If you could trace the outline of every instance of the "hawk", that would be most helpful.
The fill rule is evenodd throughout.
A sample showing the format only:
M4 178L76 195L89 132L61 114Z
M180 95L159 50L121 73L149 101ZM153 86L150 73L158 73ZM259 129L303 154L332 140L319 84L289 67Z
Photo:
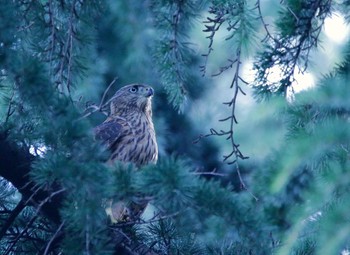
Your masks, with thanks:
M117 91L110 101L110 113L107 119L101 124L94 129L96 139L101 140L111 152L109 162L112 163L117 160L125 163L129 162L133 163L138 167L151 163L156 163L158 158L158 149L152 117L152 112L151 101L154 94L153 88L147 85L137 84L132 84L123 87ZM138 204L135 202L128 204L123 201L117 202L110 201L110 207L105 209L113 223L126 220L131 217L131 214L135 215L135 212L140 215L147 204Z

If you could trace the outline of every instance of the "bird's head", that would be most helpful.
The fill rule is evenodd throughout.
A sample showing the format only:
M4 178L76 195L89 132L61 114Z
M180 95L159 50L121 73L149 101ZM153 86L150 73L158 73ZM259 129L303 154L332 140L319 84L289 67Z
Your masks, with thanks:
M139 84L132 84L123 87L118 90L112 98L111 103L110 109L112 114L122 114L128 111L142 111L151 114L151 100L154 93L153 88L147 85Z

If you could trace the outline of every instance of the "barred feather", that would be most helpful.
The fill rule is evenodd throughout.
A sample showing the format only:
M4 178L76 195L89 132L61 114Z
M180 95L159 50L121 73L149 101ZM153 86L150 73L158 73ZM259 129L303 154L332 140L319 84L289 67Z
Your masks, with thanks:
M123 162L131 162L139 167L151 163L156 163L158 158L158 150L153 122L152 119L151 99L153 95L153 89L149 86L145 85L133 84L124 87L117 91L112 100L110 107L111 112L109 117L100 125L95 128L95 137L103 142L112 153L109 162L113 162L117 160ZM142 201L142 199L137 199L141 201L128 202L122 201L116 201L110 200L106 212L113 223L127 220L134 219L140 216L147 205L147 201Z
M139 166L151 163L156 163L158 156L158 149L155 134L154 126L152 120L151 100L153 93L153 89L146 85L133 84L124 87L117 91L111 102L111 114L102 124L95 128L95 134L96 138L102 140L112 152L110 161L118 160L124 162L132 162Z

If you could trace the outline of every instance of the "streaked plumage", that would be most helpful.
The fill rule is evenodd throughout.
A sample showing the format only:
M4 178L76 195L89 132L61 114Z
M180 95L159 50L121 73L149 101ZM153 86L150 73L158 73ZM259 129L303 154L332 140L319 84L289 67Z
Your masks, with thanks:
M96 138L104 143L111 152L111 156L108 162L113 162L117 160L123 162L132 162L138 167L151 163L156 163L158 158L158 150L152 118L151 100L154 93L150 86L138 84L134 84L123 87L117 91L111 100L110 107L110 115L103 123L94 129ZM126 220L137 217L143 210L148 203L142 202L133 202L130 204L123 201L114 202L111 199L106 210L110 217L113 223Z
M153 90L150 86L137 84L133 84L124 87L117 91L111 100L109 117L100 125L95 128L95 134L96 138L104 142L112 152L110 161L118 160L122 162L132 162L139 166L156 162L158 157L158 150L152 118L151 100L153 95Z

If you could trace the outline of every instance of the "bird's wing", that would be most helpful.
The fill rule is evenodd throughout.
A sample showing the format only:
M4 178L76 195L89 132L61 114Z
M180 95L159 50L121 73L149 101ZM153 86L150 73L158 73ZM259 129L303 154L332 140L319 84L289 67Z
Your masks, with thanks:
M109 148L122 136L125 130L125 121L123 124L123 121L118 119L114 119L105 122L101 124L94 129L95 137L96 139L101 141Z

